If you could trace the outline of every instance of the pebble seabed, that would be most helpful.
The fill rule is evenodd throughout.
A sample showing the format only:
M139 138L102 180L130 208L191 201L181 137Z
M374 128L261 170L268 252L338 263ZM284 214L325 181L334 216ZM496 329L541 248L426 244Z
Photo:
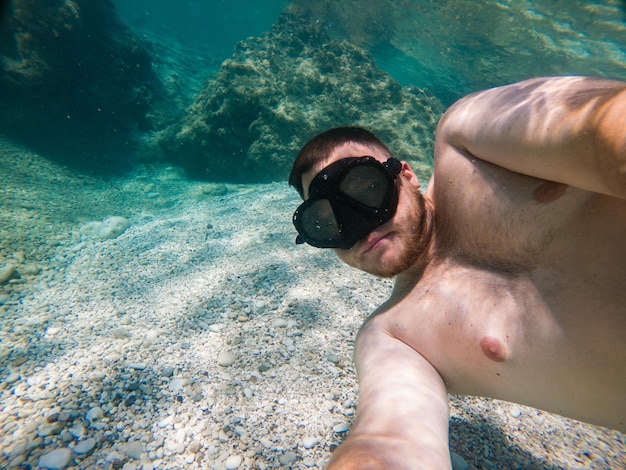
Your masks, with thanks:
M331 253L295 245L290 216L298 202L296 194L284 184L245 186L188 182L176 168L144 167L132 175L106 179L77 174L7 142L0 142L1 204L0 274L7 278L0 286L0 468L103 468L144 469L209 468L214 469L323 468L333 450L347 434L355 412L357 388L351 359L355 334L367 315L387 297L392 285L341 265ZM492 468L626 468L624 435L528 408L495 400L450 396L450 441L455 469ZM102 233L111 223L98 224L111 216L127 219L113 219L121 233Z

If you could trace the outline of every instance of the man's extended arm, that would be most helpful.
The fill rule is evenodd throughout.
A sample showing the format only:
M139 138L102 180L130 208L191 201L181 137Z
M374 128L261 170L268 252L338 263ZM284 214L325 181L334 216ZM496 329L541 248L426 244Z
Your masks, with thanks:
M409 470L418 468L426 470L444 470L451 467L448 445L448 405L446 389L442 379L432 365L416 351L398 339L391 336L381 327L377 317L373 317L364 326L359 334L356 347L356 364L359 377L359 400L356 420L348 438L335 451L328 470Z
M518 173L567 184L591 191L626 198L626 83L595 78L577 77L556 77L535 79L470 95L456 103L444 115L437 132L437 144L440 153L445 145L452 145L481 159Z

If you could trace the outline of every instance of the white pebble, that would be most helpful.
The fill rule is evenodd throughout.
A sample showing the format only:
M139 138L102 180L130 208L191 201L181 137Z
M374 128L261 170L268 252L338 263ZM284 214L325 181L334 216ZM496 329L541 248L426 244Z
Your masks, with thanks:
M186 433L185 429L182 428L177 430L175 439L178 444L183 444L185 441L186 437Z
M234 354L230 351L221 351L218 357L218 364L223 367L228 367L234 364L234 363L236 359Z
M8 384L12 384L19 380L20 374L18 373L11 373L5 380L5 382Z
M193 453L197 453L201 451L202 449L202 444L200 441L196 440L195 440L191 442L188 449L189 449L189 451Z
M115 462L124 460L124 456L118 452L114 451L112 451L107 454L105 458L105 462Z
M310 449L314 447L320 442L320 438L318 437L305 437L302 442L303 447L307 448L305 449Z
M20 273L26 275L36 275L40 273L42 268L39 266L35 264L25 264L27 265L23 265L20 269Z
M7 456L10 458L16 457L15 456L23 454L26 450L27 444L27 440L22 440L17 442L16 442L14 446L10 451Z
M279 458L279 462L284 466L288 466L291 465L296 462L297 458L296 454L292 452L287 452Z
M38 426L37 422L33 421L32 421L25 423L24 429L26 433L33 433L38 427Z
M80 423L78 423L68 430L71 435L75 438L78 439L82 438L85 434L85 430L84 426Z
M16 468L23 464L27 458L23 455L18 455L9 462L8 468Z
M130 222L126 218L117 216L115 217L111 217L104 220L99 225L97 234L99 238L104 239L112 239L118 237L122 233L130 226Z
M125 328L119 327L121 328L117 328L112 331L112 336L116 339L122 339L129 338L131 337L131 333Z
M162 420L158 422L157 421L157 426L162 429L165 428L170 425L172 421L172 417L170 415Z
M339 363L341 359L338 355L331 353L327 356L327 359L334 364L338 364Z
M288 321L282 318L277 318L272 321L272 326L276 328L286 328L288 325Z
M145 339L146 343L150 344L154 343L157 339L159 335L159 331L155 329L147 331Z
M0 284L3 284L14 276L16 272L16 266L12 264L8 264L0 268Z
M236 456L231 456L226 459L225 464L227 470L234 470L238 468L241 464L243 460L241 456L235 455Z
M141 455L144 451L143 444L139 441L133 441L127 444L126 451L127 456L133 459L138 460L141 458Z
M74 448L74 452L78 454L85 454L89 452L95 447L96 441L94 438L88 438L88 439L78 442Z
M183 388L185 384L185 380L181 378L174 378L170 381L169 388L170 392L175 393L176 393L180 392Z
M102 408L98 407L94 407L87 412L86 417L87 421L91 422L95 420L101 419L103 416L103 412Z
M177 443L177 442L173 440L170 440L166 441L165 447L170 451L174 453L179 454L183 453L185 448L183 444Z
M337 424L333 427L333 431L338 434L347 432L349 430L349 426L348 423L344 423L346 422Z
M522 412L522 410L518 407L513 407L510 411L510 415L515 418L519 418L521 416Z
M39 460L38 465L40 468L54 470L59 470L65 468L68 464L72 456L72 451L67 448L62 448L60 449L56 449L41 456Z
M104 379L106 377L106 373L103 371L96 371L91 375L92 380L100 381Z

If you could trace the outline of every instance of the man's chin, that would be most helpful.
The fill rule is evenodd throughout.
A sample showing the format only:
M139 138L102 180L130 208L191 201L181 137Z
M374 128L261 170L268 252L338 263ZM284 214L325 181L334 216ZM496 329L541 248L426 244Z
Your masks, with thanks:
M361 241L349 250L336 250L338 257L343 261L350 266L381 278L389 278L393 277L407 269L406 260L401 256L397 255L403 251L400 247L394 245L395 237L388 235L374 240L365 240Z
M404 260L397 259L393 256L391 260L384 256L380 256L373 259L367 259L357 265L352 265L355 267L375 276L383 278L391 278L401 273L407 269Z
M368 273L381 278L391 278L401 273L405 270L404 267L392 266L377 266L370 269L364 270Z

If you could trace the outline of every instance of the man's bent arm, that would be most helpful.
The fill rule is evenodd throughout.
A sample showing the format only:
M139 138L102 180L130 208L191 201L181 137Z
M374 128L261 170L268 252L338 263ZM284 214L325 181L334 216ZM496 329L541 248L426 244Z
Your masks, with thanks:
M431 364L412 348L390 335L378 325L377 316L366 323L359 334L356 347L356 364L359 377L359 401L355 423L348 438L335 451L328 468L334 470L374 470L445 469L451 467L448 445L448 405L446 388L440 376Z
M626 199L626 83L602 79L581 77L555 77L534 79L473 94L454 104L444 115L438 129L436 154L442 154L447 144L459 148L478 158L516 172Z

